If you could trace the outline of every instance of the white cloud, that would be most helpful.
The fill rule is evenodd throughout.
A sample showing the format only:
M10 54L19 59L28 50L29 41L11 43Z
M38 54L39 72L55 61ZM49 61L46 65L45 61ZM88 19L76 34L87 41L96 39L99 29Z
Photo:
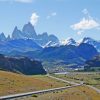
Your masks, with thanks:
M34 1L32 0L0 0L0 1L5 2L17 2L26 3L30 3Z
M51 14L47 16L47 20L48 19L57 15L57 14L58 13L55 12L51 13Z
M97 22L93 19L89 19L83 18L81 21L71 26L74 30L84 30L96 28L99 26L99 23Z
M81 34L84 33L85 30L95 29L99 29L97 28L100 27L100 24L94 19L90 16L88 11L89 10L85 9L82 11L86 16L87 17L83 17L82 20L75 24L71 25L71 28L74 30L78 31L77 34Z
M39 16L35 13L32 13L32 16L30 17L30 21L32 25L36 25L36 24L38 21Z

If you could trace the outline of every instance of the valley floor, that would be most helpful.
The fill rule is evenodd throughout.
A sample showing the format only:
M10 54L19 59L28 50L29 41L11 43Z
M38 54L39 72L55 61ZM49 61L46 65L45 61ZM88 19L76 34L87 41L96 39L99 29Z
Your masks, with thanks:
M54 75L54 76L65 80L74 82L78 83L82 82L86 85L90 85L97 88L98 89L100 89L100 72L71 72L71 73L60 75L62 74L58 75Z

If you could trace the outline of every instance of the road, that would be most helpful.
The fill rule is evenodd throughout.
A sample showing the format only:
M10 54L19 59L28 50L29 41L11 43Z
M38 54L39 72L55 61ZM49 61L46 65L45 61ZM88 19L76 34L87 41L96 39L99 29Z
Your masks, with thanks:
M48 77L58 80L64 82L74 85L79 85L79 83L74 83L76 82L69 81L59 78L52 76L48 74L47 75ZM82 80L80 83L81 84L83 84Z
M58 80L63 82L67 82L67 83L75 85L79 85L78 83L67 81L60 78L55 77L48 74L47 75L47 76ZM85 85L88 86L88 87L93 89L97 92L100 93L100 89L98 89L90 85ZM80 86L81 85L85 82L82 81L80 81Z
M54 79L64 82L71 84L73 85L71 86L69 86L56 88L49 89L37 91L24 93L17 94L5 96L1 96L0 99L1 100L11 100L11 99L20 97L29 96L33 94L39 94L51 92L60 91L70 88L79 86L83 85L83 83L79 84L74 82L67 81L63 79L57 78L53 76L51 76L48 74L47 76Z
M92 86L88 85L87 84L88 87L93 89L97 92L100 93L100 89L98 89Z

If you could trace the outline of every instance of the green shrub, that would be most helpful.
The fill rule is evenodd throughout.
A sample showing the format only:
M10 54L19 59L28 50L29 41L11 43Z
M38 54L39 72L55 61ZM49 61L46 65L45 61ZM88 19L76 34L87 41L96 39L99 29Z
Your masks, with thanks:
M32 97L39 97L35 94L32 94Z

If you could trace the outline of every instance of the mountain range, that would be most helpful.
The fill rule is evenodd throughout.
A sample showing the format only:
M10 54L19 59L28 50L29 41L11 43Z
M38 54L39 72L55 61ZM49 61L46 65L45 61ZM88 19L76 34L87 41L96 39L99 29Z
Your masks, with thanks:
M61 41L54 35L48 35L47 31L41 34L37 34L35 30L33 25L29 22L23 26L22 30L19 30L16 25L13 31L12 36L10 36L6 37L3 32L0 35L0 53L11 57L12 56L17 57L21 56L25 56L30 58L32 59L36 59L42 61L45 67L48 63L51 64L53 66L70 66L77 66L82 65L86 62L85 61L92 59L94 56L99 54L100 50L100 41L97 41L91 38L87 37L83 38L80 42L75 41L73 38L69 38L65 40ZM45 63L46 61L46 65Z
M25 56L26 56L30 58L34 58L42 61L44 65L45 66L49 66L48 63L53 66L56 67L60 65L61 66L66 66L73 65L70 67L79 66L80 66L84 64L85 62L85 61L89 60L95 56L96 55L98 55L98 53L96 49L91 45L89 44L83 43L78 46L70 45L66 46L65 44L65 46L53 47L49 47L36 51L32 51L24 53L20 53L21 57L22 55ZM19 57L19 53L17 55L16 53L16 57L18 55ZM44 63L47 62L46 64Z
M8 35L8 37L5 36L3 32L0 34L0 42L3 42L13 40L23 39L23 41L29 39L33 41L38 45L44 48L47 47L52 47L64 45L74 45L76 46L82 43L86 43L91 45L95 47L99 53L100 51L100 41L95 40L89 37L87 37L83 38L80 42L75 41L73 38L69 38L65 40L60 41L56 36L52 34L50 35L49 36L47 32L45 32L41 34L37 34L35 30L33 25L29 22L23 26L22 30L19 30L16 25L16 27L15 27L13 31L11 36Z
M100 41L98 41L89 37L83 37L85 38L81 39L81 41L76 41L72 38L69 38L65 40L61 41L60 40L60 45L76 45L77 46L81 44L81 43L85 43L89 44L93 46L97 49L98 52L100 52Z

